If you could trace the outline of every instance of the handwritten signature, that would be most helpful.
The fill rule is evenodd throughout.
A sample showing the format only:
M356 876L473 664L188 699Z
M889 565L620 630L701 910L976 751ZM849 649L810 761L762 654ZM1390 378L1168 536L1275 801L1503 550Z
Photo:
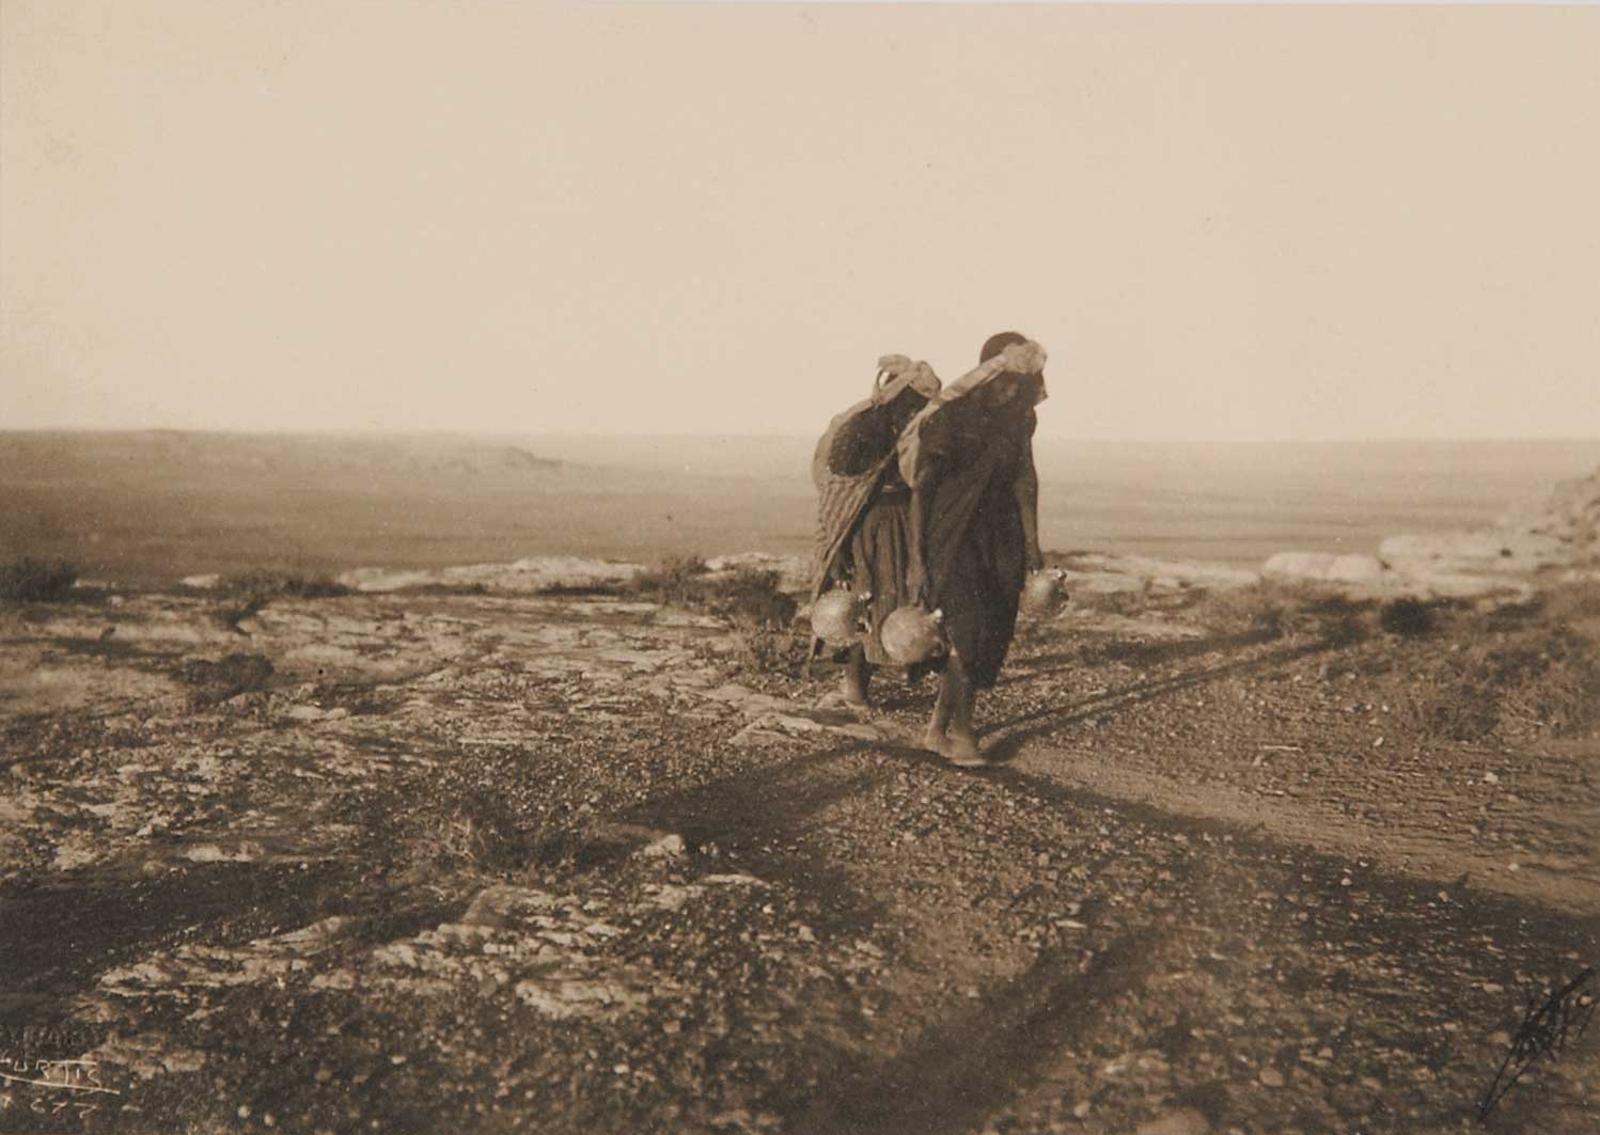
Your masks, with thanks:
M1478 1107L1479 1121L1483 1122L1526 1071L1543 1055L1555 1060L1568 1045L1582 1036L1600 1003L1587 989L1596 977L1595 967L1587 967L1566 985L1549 993L1541 1003L1536 995L1532 998L1522 1024L1512 1041L1511 1049L1497 1071Z
M0 1061L0 1082L77 1092L119 1094L116 1090L102 1083L100 1077L100 1065L97 1061L40 1059L29 1062L24 1060Z

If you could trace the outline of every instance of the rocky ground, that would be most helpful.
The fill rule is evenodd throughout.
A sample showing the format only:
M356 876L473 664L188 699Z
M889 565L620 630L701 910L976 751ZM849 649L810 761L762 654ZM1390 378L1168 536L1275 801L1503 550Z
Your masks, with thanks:
M0 613L0 1131L350 1131L1112 1133L1469 1131L1530 1003L1600 962L1600 644L1600 592L1577 583L1541 596L1408 607L1168 570L1132 579L1082 557L1069 611L1023 634L1002 683L980 706L994 767L957 771L910 747L933 692L887 679L871 715L827 706L825 678L804 678L789 634L735 627L723 617L539 577L554 594L500 593L471 580L243 605L211 591L125 592L81 587L65 602L14 606ZM1600 1131L1600 1026L1579 1037L1580 989L1566 1047L1535 1062L1485 1119L1490 1131Z

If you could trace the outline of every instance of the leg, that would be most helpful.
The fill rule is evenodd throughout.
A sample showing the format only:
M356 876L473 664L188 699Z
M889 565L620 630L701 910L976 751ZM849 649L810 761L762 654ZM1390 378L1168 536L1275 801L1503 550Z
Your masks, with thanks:
M866 662L863 647L858 643L851 648L841 680L840 696L848 704L860 707L868 706L867 691L871 676L872 667Z
M981 766L986 763L979 750L973 726L973 715L976 692L966 675L965 668L958 654L952 650L947 666L951 702L947 734L939 748L941 755L954 764L965 767Z
M950 722L952 712L959 698L955 685L956 680L949 660L939 676L940 683L934 708L923 739L923 748L930 752L940 752L945 744L945 734Z

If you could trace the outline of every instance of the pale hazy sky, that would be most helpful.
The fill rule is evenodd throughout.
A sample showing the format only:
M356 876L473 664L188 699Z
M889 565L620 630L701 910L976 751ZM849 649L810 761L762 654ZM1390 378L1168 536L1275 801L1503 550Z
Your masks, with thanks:
M989 332L1017 327L1052 351L1042 432L1090 439L1600 436L1600 9L808 7L243 0L6 0L0 7L0 427L56 426L810 433L868 389L880 352L926 357L948 381L969 367Z

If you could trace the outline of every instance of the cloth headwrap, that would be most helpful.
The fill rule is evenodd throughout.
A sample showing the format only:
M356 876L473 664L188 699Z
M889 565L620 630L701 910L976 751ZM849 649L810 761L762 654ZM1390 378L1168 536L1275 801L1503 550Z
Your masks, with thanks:
M1004 374L1042 375L1047 358L1046 350L1037 342L1027 340L1005 346L1001 352L945 387L934 400L941 404L953 401L968 394ZM1046 395L1041 385L1038 401L1043 401Z
M1041 377L1047 356L1044 347L1031 340L1008 345L1001 352L946 386L913 417L898 439L898 460L902 478L909 484L916 484L922 458L922 432L924 425L944 407L965 397L1005 374L1040 375L1034 405L1048 397Z
M878 378L871 400L874 405L885 405L891 402L902 392L909 387L928 399L936 397L940 393L941 383L932 368L925 361L914 361L903 355L885 355L878 360L879 371Z

